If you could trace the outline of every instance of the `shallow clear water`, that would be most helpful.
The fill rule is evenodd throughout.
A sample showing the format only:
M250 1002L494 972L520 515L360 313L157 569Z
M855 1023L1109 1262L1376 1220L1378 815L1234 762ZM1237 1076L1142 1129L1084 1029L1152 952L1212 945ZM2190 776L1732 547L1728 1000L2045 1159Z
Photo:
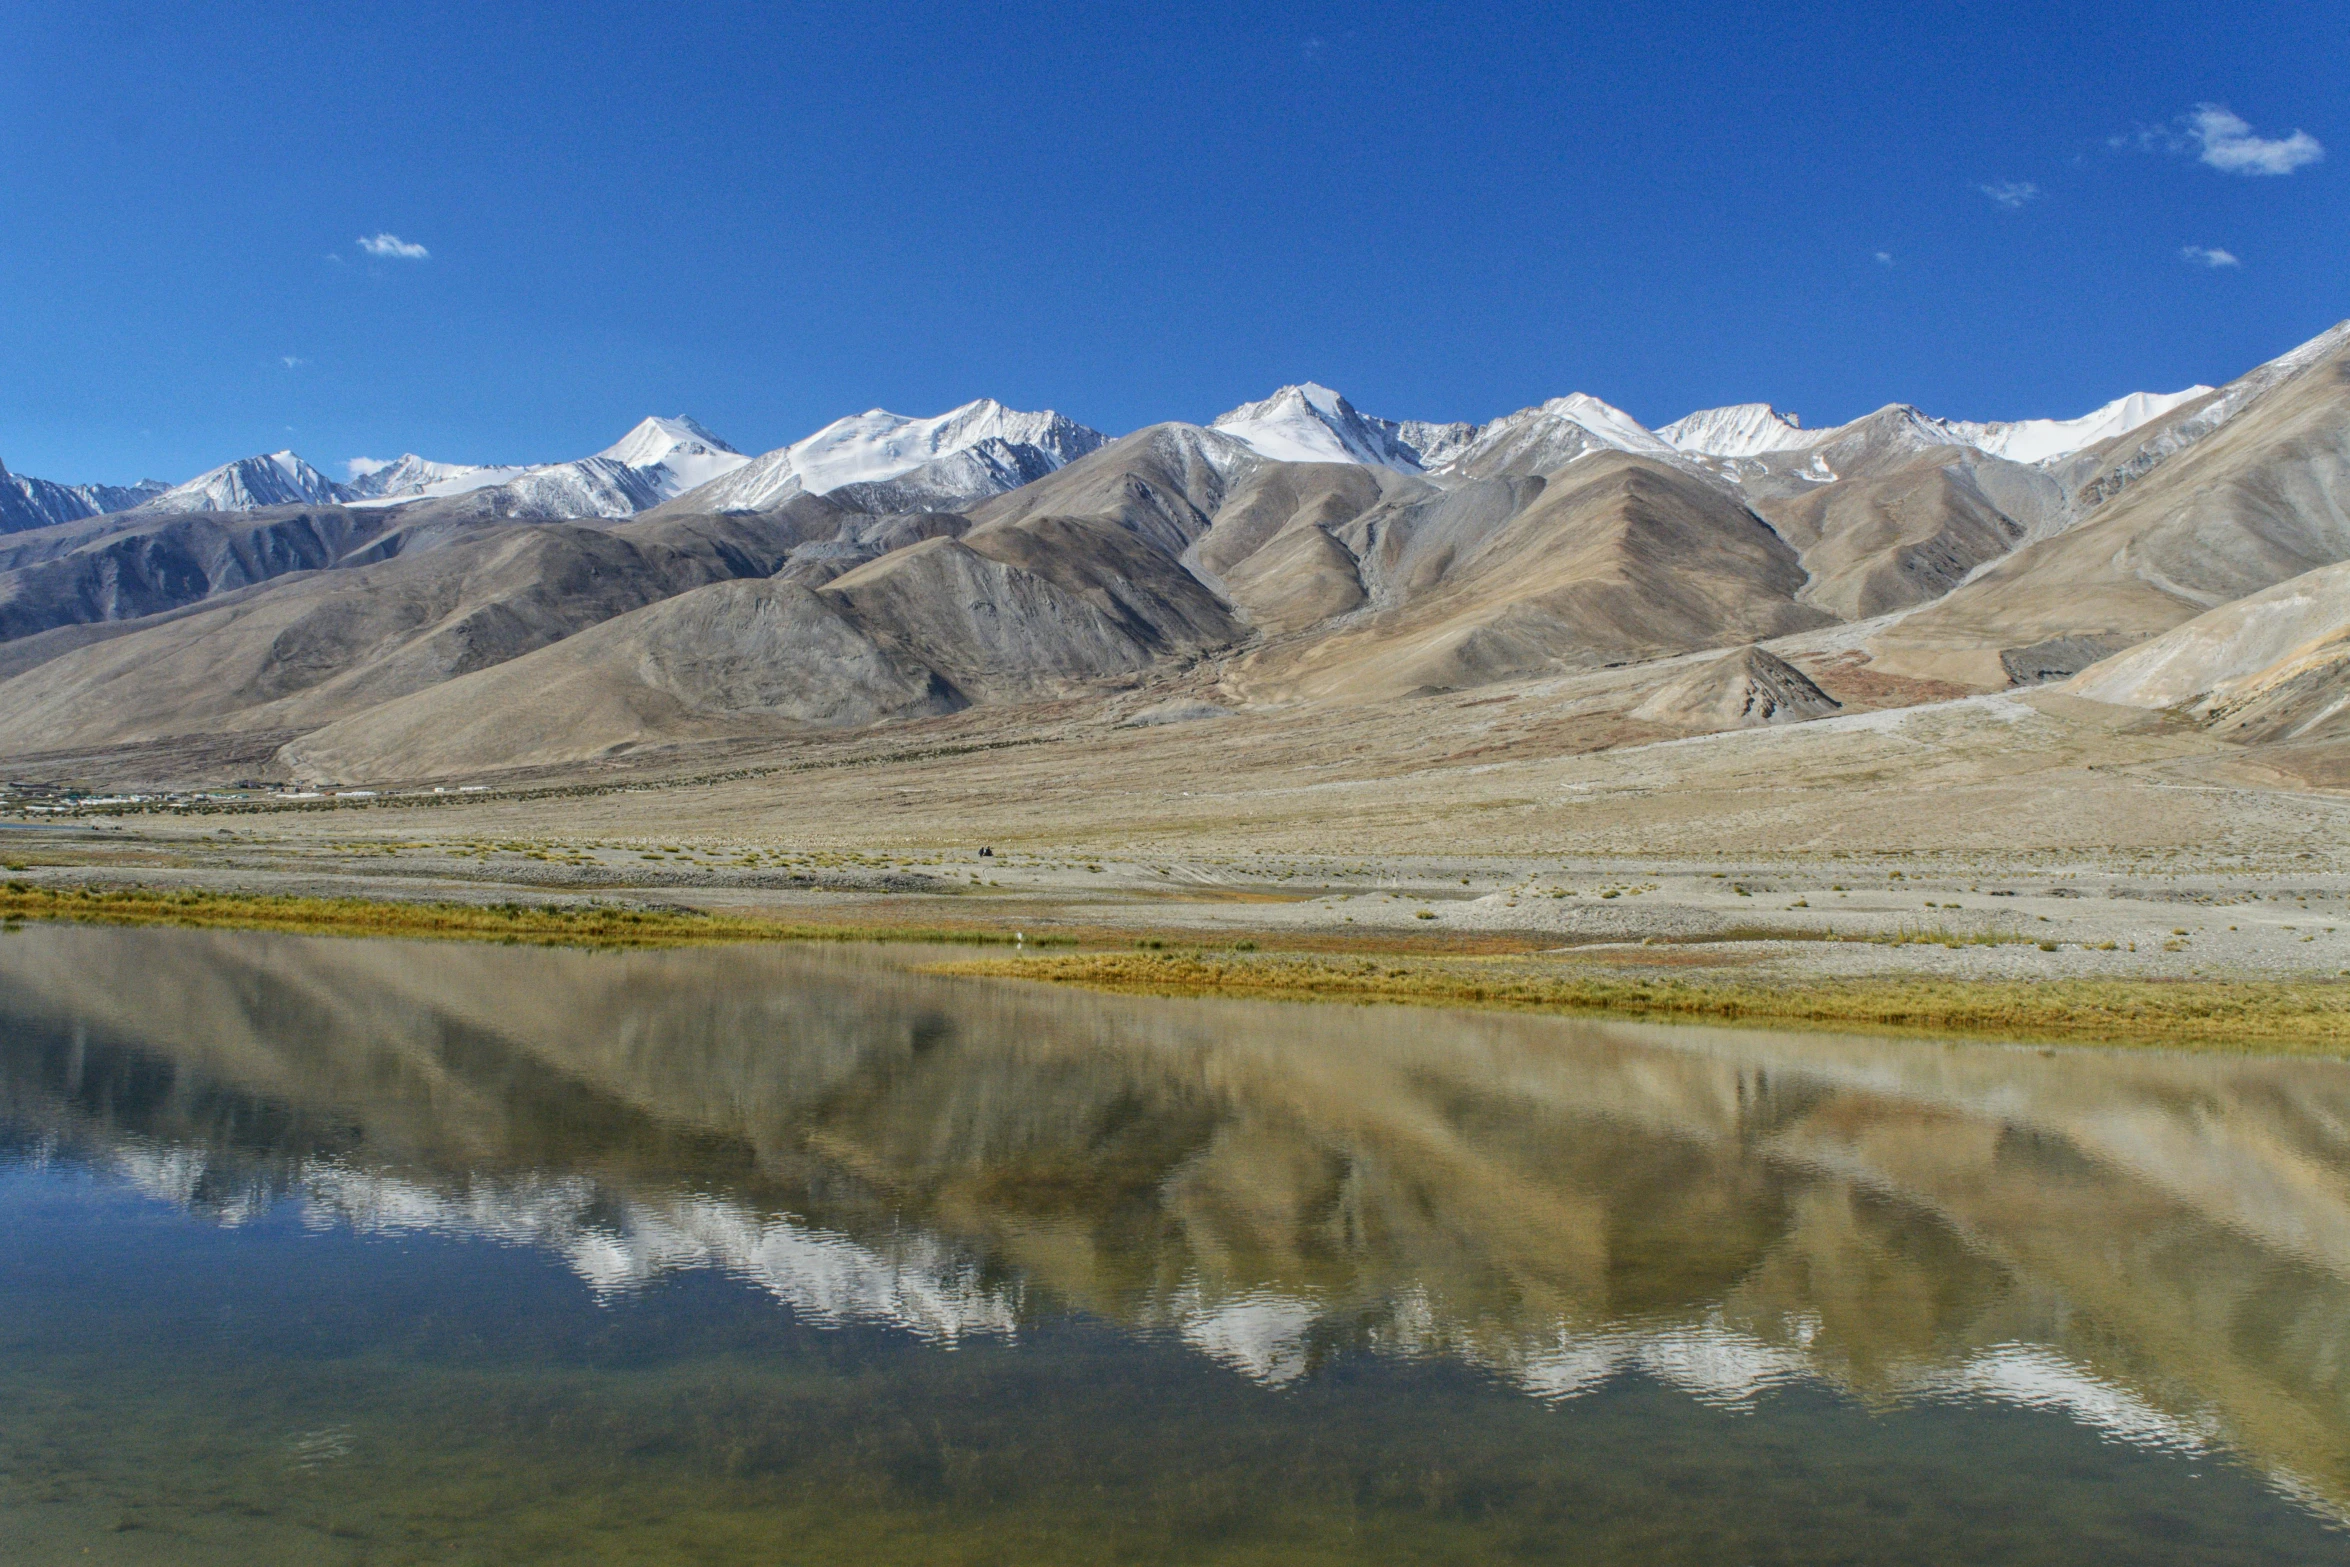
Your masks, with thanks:
M1395 1010L1127 1000L909 974L902 955L820 949L622 954L38 927L0 937L0 1560L226 1562L2334 1562L2349 1554L2350 1462L2350 1067L2325 1063L2014 1050Z

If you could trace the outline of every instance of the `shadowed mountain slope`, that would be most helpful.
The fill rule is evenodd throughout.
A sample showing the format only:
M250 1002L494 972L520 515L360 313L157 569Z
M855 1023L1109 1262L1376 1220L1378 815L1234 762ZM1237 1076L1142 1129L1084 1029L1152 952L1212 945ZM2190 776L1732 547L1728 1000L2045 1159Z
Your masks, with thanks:
M173 734L307 726L324 722L518 655L655 600L714 581L768 575L787 565L794 547L838 531L845 513L817 498L802 498L781 513L721 518L671 518L612 526L549 524L496 526L437 536L386 559L303 576L231 605L208 607L93 645L73 648L0 684L0 744L14 751L132 742Z
M2133 478L2073 529L2025 547L1876 639L1877 661L1891 670L1995 685L2073 673L2105 655L2171 628L2205 610L2350 555L2350 336L2339 329L2270 368L2174 414L2132 447L2142 456L2209 412L2211 402L2231 402L2228 418Z
M972 701L1049 697L1233 640L1241 629L1210 593L1169 558L1100 519L1040 517L976 529L965 538L935 537L894 552L814 590L781 580L723 583L683 593L482 672L447 681L334 723L285 747L280 758L295 772L341 776L442 776L505 765L583 760L661 741L777 732L955 710Z
M1269 635L1304 628L1363 607L1369 596L1353 555L1333 533L1393 495L1424 497L1439 493L1423 481L1406 480L1381 467L1326 464L1281 464L1262 467L1245 476L1231 491L1208 532L1195 542L1186 558L1202 578L1217 586L1254 625Z
M1425 482L1404 479L1372 465L1308 464L1267 464L1247 472L1224 493L1208 531L1193 543L1188 556L1207 579L1216 581L1285 532L1300 528L1339 528L1393 493L1434 494Z
M969 698L1013 698L1055 695L1089 681L1139 672L1161 658L1186 656L1237 640L1242 629L1217 598L1170 557L1102 519L1040 516L976 528L962 540L934 540L883 558L833 582L828 589L865 624L906 648Z
M68 485L12 472L0 463L0 535L124 511L140 505L171 488L152 479L130 487L99 484Z
M1672 679L1632 710L1632 718L1707 732L1805 721L1834 714L1842 706L1793 666L1760 647L1749 646L1706 661Z
M1754 641L1827 623L1832 617L1795 600L1806 579L1793 549L1751 512L1702 479L1641 457L1595 456L1544 480L1499 483L1366 512L1332 535L1356 563L1374 606L1317 641L1280 643L1252 662L1250 684L1320 696L1396 695Z
M1044 479L971 508L969 514L980 526L1046 514L1104 518L1171 555L1179 555L1208 530L1234 484L1266 462L1239 442L1217 432L1183 424L1162 424L1141 430L1090 453Z
M1796 547L1812 580L1802 597L1844 618L1865 618L1927 603L1956 587L1969 573L2034 537L2060 531L2073 520L2061 481L2040 468L2013 462L1956 439L1967 428L1935 420L1906 405L1893 405L1831 431L1797 432L1770 417L1758 429L1730 428L1715 442L1734 448L1729 455L1700 454L1685 460L1730 486ZM1753 414L1755 410L1710 410L1721 415Z
M892 716L949 711L963 703L928 668L864 632L832 596L797 584L771 579L713 584L611 619L528 655L417 692L327 725L284 748L280 758L296 775L438 777L488 766L580 761L665 741L775 732L807 724L861 724Z
M1984 491L1969 455L1945 448L1925 451L1887 472L1817 486L1786 500L1755 500L1755 507L1796 550L1811 579L1801 598L1845 619L1867 618L1928 602L1954 589L1973 569L2007 554L2025 535L2027 525L2002 510Z
M66 625L140 618L285 575L336 566L383 540L397 525L387 515L328 506L238 512L128 513L10 535L0 553L0 639L15 639Z

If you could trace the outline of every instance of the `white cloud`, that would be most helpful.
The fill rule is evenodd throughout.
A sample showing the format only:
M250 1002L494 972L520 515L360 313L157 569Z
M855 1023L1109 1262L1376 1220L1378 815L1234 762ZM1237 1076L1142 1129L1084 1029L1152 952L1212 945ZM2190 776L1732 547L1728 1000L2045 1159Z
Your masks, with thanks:
M2038 198L2040 191L2035 183L2027 181L2003 181L1978 186L1981 192L1997 204L2010 210L2019 209Z
M287 355L281 357L281 362L287 370L292 370L306 364L307 360L297 356Z
M429 252L424 245L405 241L390 232L380 232L372 236L362 236L355 242L371 257L422 261L429 258Z
M1894 265L1894 257L1888 252L1880 250L1874 253L1875 260L1883 266L1890 267Z
M2183 259L2190 263L2213 269L2238 267L2241 263L2238 257L2224 249L2199 246L2190 244L2182 247L2180 254Z
M2282 175L2323 158L2324 150L2316 139L2298 128L2285 138L2265 138L2255 135L2250 124L2221 104L2203 103L2185 117L2185 136L2200 149L2200 161L2221 171L2250 175Z
M2254 134L2251 125L2224 105L2203 102L2168 126L2142 126L2133 133L2108 138L2112 148L2195 154L2202 163L2222 171L2247 175L2285 175L2302 166L2323 160L2324 148L2315 138L2299 128L2286 137L2264 138Z
M392 465L388 461L362 456L348 459L345 464L348 478L355 481L366 477Z

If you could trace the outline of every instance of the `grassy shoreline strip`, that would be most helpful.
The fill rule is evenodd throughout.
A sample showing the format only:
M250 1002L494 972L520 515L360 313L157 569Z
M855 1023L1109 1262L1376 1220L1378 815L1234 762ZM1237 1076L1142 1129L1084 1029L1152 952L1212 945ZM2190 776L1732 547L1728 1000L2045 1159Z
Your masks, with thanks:
M163 890L136 886L56 886L11 882L0 886L0 921L32 920L353 936L505 941L544 945L642 947L793 941L985 945L1012 945L1012 934L979 928L828 924L674 909L646 909L617 905L479 904ZM1074 938L1029 937L1030 946L1068 943Z
M2325 982L2124 980L1956 981L1922 977L1795 982L1700 981L1550 974L1486 963L1161 953L1073 953L926 964L926 972L1041 981L1128 994L1398 1004L1600 1014L1665 1021L1792 1026L1842 1031L1960 1035L2016 1042L2072 1042L2273 1053L2350 1054L2350 986Z
M1076 934L1037 932L1026 938L1031 955L925 964L926 972L1043 981L1127 994L1400 1004L1612 1015L1659 1020L2219 1050L2350 1055L2350 985L2331 982L2126 980L1962 981L1913 976L1812 982L1678 979L1544 971L1513 958L1198 951L1034 952L1077 944ZM1012 946L1012 933L984 928L811 922L629 905L419 902L10 881L0 885L0 919L285 932L297 934L495 941L554 946L661 947L789 941Z

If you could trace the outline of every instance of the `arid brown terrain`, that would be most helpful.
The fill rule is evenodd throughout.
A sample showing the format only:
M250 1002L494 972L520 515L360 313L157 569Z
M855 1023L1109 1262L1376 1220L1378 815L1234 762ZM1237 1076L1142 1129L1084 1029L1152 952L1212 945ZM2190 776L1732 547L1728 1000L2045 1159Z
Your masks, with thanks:
M2350 762L2350 329L2343 328L2091 447L2022 464L1979 433L1898 407L1816 434L1749 409L1694 416L1670 444L1591 400L1570 398L1478 427L1389 425L1312 388L1202 426L1166 425L992 467L940 458L908 479L788 493L764 510L716 510L799 460L790 448L625 518L546 519L475 501L119 513L0 535L0 839L20 876L437 897L641 898L902 919L1575 947L1652 941L1816 973L1922 966L1992 975L2341 972ZM1262 456L1264 422L1296 413L1356 442L1370 458L1303 462Z

